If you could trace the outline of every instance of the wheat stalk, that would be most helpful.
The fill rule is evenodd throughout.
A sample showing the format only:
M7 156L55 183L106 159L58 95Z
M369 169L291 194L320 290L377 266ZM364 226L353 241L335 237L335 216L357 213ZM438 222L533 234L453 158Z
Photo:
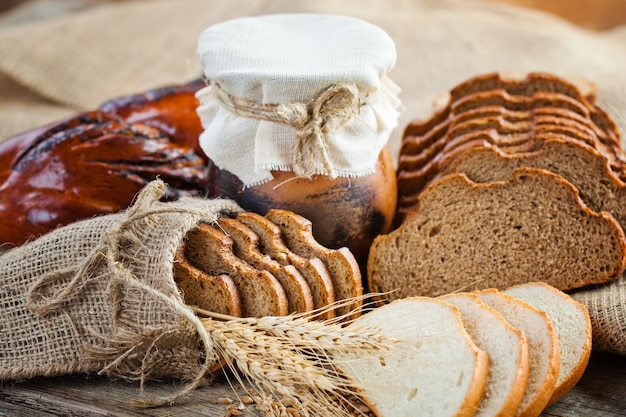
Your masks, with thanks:
M255 399L256 407L267 416L280 417L326 415L340 417L354 416L355 412L363 414L359 409L359 387L335 366L333 360L333 355L365 351L378 351L387 349L393 342L377 329L359 327L358 332L342 324L343 317L322 321L311 320L309 315L293 315L282 317L238 318L197 310L201 315L208 316L200 319L210 335L218 355L232 371L241 384L245 387L244 380L259 392L251 394Z

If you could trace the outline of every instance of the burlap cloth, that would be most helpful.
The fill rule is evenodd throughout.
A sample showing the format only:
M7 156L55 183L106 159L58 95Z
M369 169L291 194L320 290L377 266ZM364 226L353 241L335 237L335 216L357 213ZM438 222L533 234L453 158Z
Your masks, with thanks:
M560 75L586 77L598 84L598 102L616 121L624 138L626 129L626 26L602 32L592 32L545 14L510 7L464 1L388 0L354 0L339 2L328 0L294 1L284 0L151 0L115 3L54 19L6 27L0 30L0 141L18 132L58 119L80 110L93 109L107 99L168 84L186 82L202 74L195 53L198 34L208 25L233 17L266 13L307 11L345 14L363 18L385 29L396 42L399 63L389 75L403 90L400 96L405 108L400 123L391 140L392 151L396 153L402 129L410 119L428 116L435 97L456 84L477 74L496 71L510 72L545 71ZM595 348L626 353L625 293L621 282L579 297L590 309L594 318Z
M201 222L213 222L222 215L240 212L239 207L230 200L194 198L183 198L173 203L160 203L166 187L162 181L153 181L140 192L133 206L121 213L96 217L59 228L36 240L0 255L0 303L3 307L0 322L0 381L83 372L94 372L134 380L170 377L193 381L205 374L218 360L209 335L191 309L185 305L173 277L174 256L187 232Z

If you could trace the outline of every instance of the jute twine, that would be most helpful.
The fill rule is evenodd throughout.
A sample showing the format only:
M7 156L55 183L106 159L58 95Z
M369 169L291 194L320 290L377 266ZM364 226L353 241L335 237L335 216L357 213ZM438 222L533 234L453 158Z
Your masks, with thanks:
M4 307L0 322L0 381L76 373L91 372L143 382L153 378L177 378L190 382L170 397L144 401L144 405L156 405L167 402L193 389L205 380L207 372L217 362L217 356L207 330L189 307L185 305L173 277L174 254L188 231L200 222L212 222L225 213L237 213L241 209L231 200L187 198L168 204L159 201L167 189L163 181L154 181L142 190L133 206L124 212L81 221L58 229L32 242L9 251L0 257L0 304Z
M323 90L315 97L307 103L300 102L282 103L261 103L242 99L229 94L216 83L212 85L216 92L216 96L223 107L232 113L245 117L282 124L291 127L296 139L293 144L293 170L298 177L311 178L317 173L315 161L322 161L323 166L330 178L337 178L337 174L329 156L329 145L327 136L337 131L356 115L360 112L360 108L368 100L361 100L358 88L354 83L335 83Z
M611 283L591 289L580 291L572 294L573 298L585 305L589 312L592 325L593 341L593 348L596 350L624 355L626 355L626 278L623 274L619 279Z

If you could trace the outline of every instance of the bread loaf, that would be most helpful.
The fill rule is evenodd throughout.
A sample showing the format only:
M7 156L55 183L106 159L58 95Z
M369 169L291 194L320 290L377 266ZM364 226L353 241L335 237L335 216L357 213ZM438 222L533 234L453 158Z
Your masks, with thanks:
M174 261L174 277L177 286L182 293L185 304L198 307L205 310L236 317L242 317L241 298L234 282L229 276L224 274L216 275L210 275L192 265L187 261L185 253L185 244L182 244L177 251Z
M489 356L489 372L484 394L479 405L476 416L494 417L498 416L502 417L513 416L519 408L527 387L529 371L529 350L525 334L505 320L502 314L482 302L476 294L468 293L457 293L443 296L440 299L456 306L459 310L463 324L468 333L479 349L484 350Z
M485 388L488 370L488 355L477 347L464 328L457 308L451 304L436 299L419 297L399 300L369 312L349 325L357 333L361 327L377 327L390 338L398 341L387 349L372 353L356 352L335 357L333 362L360 387L362 396L369 407L378 417L412 416L463 417L474 416Z
M549 404L556 402L568 392L581 378L588 363L592 347L592 332L589 314L585 306L573 299L568 295L542 282L532 282L507 289L503 292L546 312L551 319L557 335L560 348L560 367L553 394L549 400Z
M252 212L244 212L237 215L237 220L251 228L259 238L259 248L262 253L266 254L282 265L293 265L302 275L306 279L312 294L316 314L322 319L329 319L335 317L334 309L325 308L335 302L335 296L332 281L329 273L323 262L318 257L308 258L299 255L290 250L282 239L280 228L262 215Z
M204 160L194 153L193 149L179 145L158 130L142 124L128 123L116 116L100 111L93 111L79 114L39 129L16 136L0 143L0 244L19 245L59 226L96 215L117 212L127 208L137 193L149 182L159 177L169 184L167 198L174 199L184 195L206 194L207 172Z
M233 241L218 229L206 224L200 224L187 234L185 256L191 264L211 275L228 275L234 281L240 295L242 307L242 316L247 317L280 316L288 314L288 301L284 290L277 279L268 271L256 269L238 257L233 252Z
M462 174L447 175L431 185L420 197L418 209L409 215L400 227L389 234L379 236L372 246L367 266L369 287L374 292L394 292L388 296L393 299L409 296L436 296L456 291L493 287L503 289L513 285L536 280L537 276L559 289L579 288L586 285L613 281L624 269L624 233L615 219L606 212L592 212L579 198L577 189L561 177L548 171L531 168L519 168L505 181L482 184L473 183Z
M222 218L218 220L216 227L218 227L233 240L233 250L234 254L252 266L260 270L265 270L269 272L278 280L285 292L287 299L289 313L302 313L309 312L314 309L312 295L308 284L296 268L291 265L282 265L260 252L258 242L259 239L255 232L244 224L234 219L226 218Z
M529 371L527 387L524 396L515 416L520 417L536 417L540 414L549 402L554 390L560 368L560 349L556 331L548 314L516 298L493 289L487 289L476 293L481 300L502 314L505 319L514 326L524 332L528 343L529 353Z
M272 209L267 212L266 217L280 228L283 239L292 251L305 258L319 258L324 262L332 280L336 302L345 300L348 304L338 305L336 313L339 316L347 315L352 316L358 315L362 304L363 287L360 270L355 258L347 248L331 249L319 244L315 239L312 232L312 223L307 219L297 214L287 210Z

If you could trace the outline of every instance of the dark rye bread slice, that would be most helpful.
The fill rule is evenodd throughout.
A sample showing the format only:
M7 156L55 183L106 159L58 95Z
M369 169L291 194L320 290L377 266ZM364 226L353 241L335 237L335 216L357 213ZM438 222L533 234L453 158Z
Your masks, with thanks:
M539 129L530 133L510 134L511 138L499 133L494 129L470 133L463 138L463 142L457 146L435 155L427 164L420 168L412 171L401 171L397 173L398 200L402 206L407 199L413 200L433 181L459 156L479 145L486 144L491 144L498 147L502 152L513 153L532 152L538 150L546 140L556 137L571 141L575 140L562 129L555 127L547 130Z
M433 147L440 139L446 136L453 127L463 122L488 117L501 117L509 123L522 122L526 121L538 124L552 123L557 122L561 124L565 122L578 126L583 130L593 133L600 137L604 134L600 129L589 120L569 110L555 107L542 107L521 111L512 111L500 106L483 106L459 114L442 124L438 125L418 136L404 136L398 169L406 169L403 163L403 158L417 157ZM424 144L431 143L430 147Z
M183 296L185 304L195 306L205 310L237 317L242 317L241 301L239 293L234 282L229 276L224 274L218 275L210 275L190 264L185 257L185 244L183 243L179 248L175 256L173 268L174 270L174 279Z
M453 120L447 132L438 139L430 146L424 149L418 154L401 154L399 158L398 171L409 171L419 169L429 162L438 154L466 142L471 134L479 131L496 130L504 144L511 142L503 140L517 133L523 138L525 133L532 133L536 131L547 131L568 134L575 138L602 150L606 149L607 155L620 153L621 148L610 149L604 144L600 142L592 129L571 119L557 116L540 115L530 119L513 119L504 114L494 114L487 116L483 116L467 120Z
M260 251L282 265L293 265L307 281L311 291L316 312L314 317L322 319L330 319L335 317L335 310L326 308L335 302L335 296L331 277L324 263L317 257L309 258L298 255L288 248L282 238L280 228L262 215L252 212L243 212L238 215L236 219L254 231L258 237Z
M540 108L554 108L570 112L577 115L577 119L587 120L593 124L597 134L601 141L607 144L620 145L619 138L619 132L611 118L595 105L590 109L582 103L571 97L554 93L537 92L532 97L520 96L513 96L504 91L487 91L470 95L450 104L448 109L443 112L433 115L431 120L410 123L405 130L402 141L401 154L414 154L419 153L425 148L431 145L439 137L436 135L422 139L429 131L436 131L438 135L445 133L448 124L458 116L468 113L470 117L472 112L479 113L479 109L490 107L504 107L507 111L518 112L529 111Z
M266 214L266 218L278 226L281 230L282 237L288 247L294 252L302 256L310 258L316 257L322 260L329 272L333 285L335 296L337 303L349 299L349 303L342 303L337 306L336 312L337 316L346 316L346 318L353 318L360 315L362 303L363 285L359 266L350 250L344 247L337 249L330 249L317 242L313 235L311 221L291 211L278 209L270 209Z
M538 91L555 93L571 97L578 101L583 98L591 105L595 103L597 92L597 86L589 80L570 77L566 78L544 73L535 72L522 75L493 73L483 74L470 78L454 87L453 89L439 97L435 102L433 116L425 121L414 121L407 126L403 136L420 135L430 130L449 117L450 113L454 113L451 109L452 104L468 96L491 90L503 90L513 95L532 95Z
M269 272L279 281L285 292L288 302L288 313L304 313L309 312L314 309L312 295L308 284L296 268L291 265L281 265L269 256L262 253L259 248L259 239L255 232L244 224L234 219L224 217L217 220L217 226L233 240L233 250L234 254L254 267L260 270L265 270Z
M477 146L457 157L446 169L445 173L463 173L472 181L482 183L500 181L511 176L514 170L520 167L532 167L548 170L563 177L577 188L583 201L594 211L608 211L624 227L626 227L626 184L616 176L610 168L605 157L596 150L586 145L557 138L552 138L544 143L541 148L534 152L508 154L495 146L487 144Z
M225 274L231 277L235 284L240 295L242 307L242 316L247 317L283 316L288 314L288 302L283 288L275 277L267 271L254 268L233 253L233 240L216 228L206 224L200 224L187 233L185 256L190 263L208 274L217 275Z
M400 227L388 234L376 237L370 251L367 267L369 288L375 292L393 292L388 297L395 299L410 296L437 296L462 290L466 291L490 287L503 288L531 281L542 280L562 290L577 288L592 284L609 282L617 278L625 266L625 248L624 233L615 219L606 212L597 213L590 210L579 197L578 191L573 185L554 173L534 168L519 168L505 181L480 184L472 182L463 174L446 175L431 185L421 194L418 208L408 215Z
M551 100L547 103L530 101L527 103L529 108L522 110L511 110L502 105L494 105L486 104L460 112L456 111L456 107L452 107L449 117L428 130L424 130L418 135L414 128L412 135L405 134L402 140L401 155L415 155L428 148L447 133L455 125L473 119L485 117L501 116L510 122L519 121L530 121L549 116L562 118L577 123L594 132L603 142L619 145L617 133L605 130L597 125L588 117L580 114L564 106L559 106L557 98L561 100L567 100L573 105L579 105L567 97L552 96ZM481 97L473 96L465 99L477 99ZM499 94L497 91L483 94Z
M542 72L516 73L508 72L510 73L490 73L477 75L459 84L449 91L450 99L454 101L461 97L477 92L490 90L503 89L514 95L531 95L538 91L547 92L553 92L570 96L580 101L585 101L590 104L595 102L595 98L597 94L597 86L592 82L584 78L574 77L563 77L552 74Z
M569 142L573 141L568 136L552 133L537 132L532 136L532 140L520 140L519 144L506 146L496 145L499 141L497 132L492 130L485 132L477 132L470 135L472 139L454 149L436 156L433 160L433 164L423 169L412 172L402 172L397 175L402 178L398 180L400 192L398 198L396 224L400 224L407 212L411 211L417 206L420 194L432 183L448 173L449 167L460 157L477 149L486 147L499 149L502 153L522 155L538 151L547 140L560 139Z

